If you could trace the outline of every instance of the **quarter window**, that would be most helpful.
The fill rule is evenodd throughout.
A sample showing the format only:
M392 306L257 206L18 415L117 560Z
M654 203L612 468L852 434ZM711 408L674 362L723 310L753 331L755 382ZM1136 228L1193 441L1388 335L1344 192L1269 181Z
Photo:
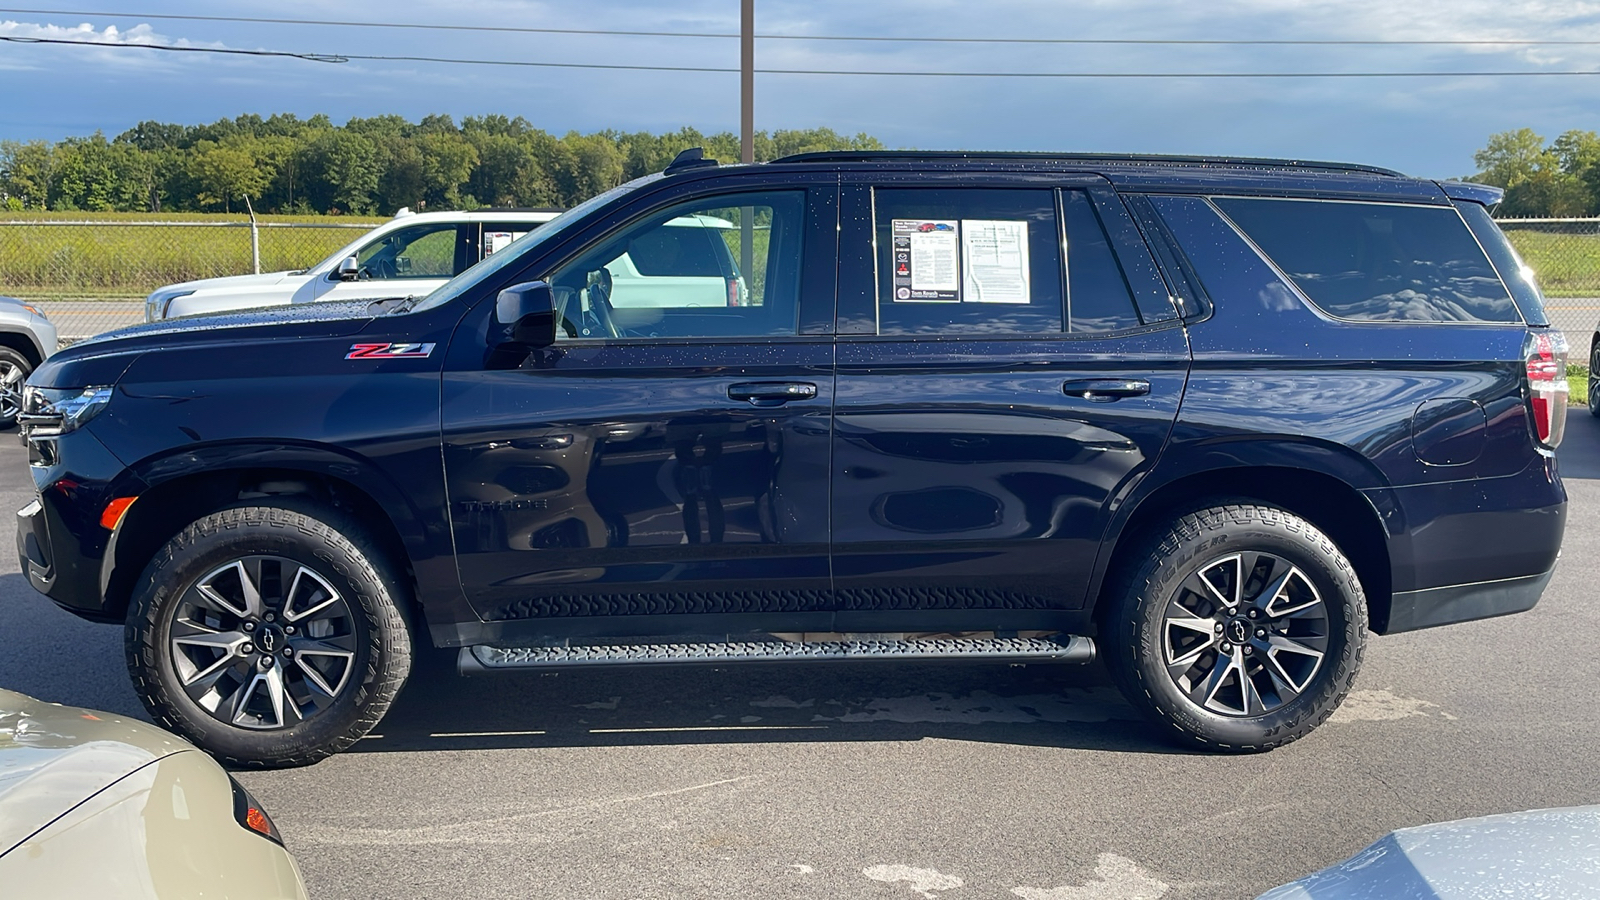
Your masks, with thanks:
M1111 331L1138 326L1140 321L1134 307L1133 297L1100 219L1087 192L1065 190L1062 194L1065 217L1069 291L1068 295L1069 331L1082 333Z
M549 277L564 321L557 338L575 339L613 336L628 337L730 337L796 334L804 197L802 190L724 196L680 205L652 214L603 239Z
M1521 323L1519 312L1488 258L1454 208L1367 203L1224 197L1212 201L1285 272L1309 299L1330 315L1351 320L1384 321Z

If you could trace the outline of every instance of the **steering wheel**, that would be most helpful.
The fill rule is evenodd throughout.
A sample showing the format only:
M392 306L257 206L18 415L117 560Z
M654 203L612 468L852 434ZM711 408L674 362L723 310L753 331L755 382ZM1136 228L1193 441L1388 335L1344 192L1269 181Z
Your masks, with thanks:
M603 267L590 273L588 291L590 306L598 323L610 338L618 338L622 336L615 322L610 297L613 287L612 275L607 268Z

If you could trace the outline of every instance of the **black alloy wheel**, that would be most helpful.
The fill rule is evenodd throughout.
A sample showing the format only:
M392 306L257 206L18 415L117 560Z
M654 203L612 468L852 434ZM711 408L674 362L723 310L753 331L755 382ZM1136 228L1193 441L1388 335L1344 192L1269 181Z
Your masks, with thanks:
M390 574L391 566L358 524L341 513L294 498L275 498L220 511L196 521L162 548L148 566L131 602L126 633L129 668L137 691L154 719L230 764L261 767L304 765L345 749L371 730L387 709L408 675L412 654L401 583Z
M1102 633L1112 673L1131 702L1182 741L1208 749L1239 752L1271 749L1306 735L1329 716L1348 693L1360 664L1367 618L1364 592L1351 564L1329 538L1308 521L1282 509L1254 504L1213 506L1180 517L1146 537L1110 596Z

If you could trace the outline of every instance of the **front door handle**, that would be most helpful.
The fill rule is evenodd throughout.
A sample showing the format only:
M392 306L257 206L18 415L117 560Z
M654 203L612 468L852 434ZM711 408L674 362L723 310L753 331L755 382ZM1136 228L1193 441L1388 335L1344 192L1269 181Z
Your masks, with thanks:
M807 400L817 397L817 388L815 384L794 382L747 382L733 384L728 387L728 395L731 400L747 401L758 407L773 407L782 405L792 400Z
M1113 402L1121 398L1143 396L1150 394L1151 385L1148 381L1140 379L1085 379L1066 382L1063 386L1063 392L1068 395L1082 398L1097 402Z

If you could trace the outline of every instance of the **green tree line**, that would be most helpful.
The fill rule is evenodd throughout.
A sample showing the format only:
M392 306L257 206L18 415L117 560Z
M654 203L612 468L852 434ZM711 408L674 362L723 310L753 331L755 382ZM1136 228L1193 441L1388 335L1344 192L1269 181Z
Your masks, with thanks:
M732 133L703 134L690 127L662 135L613 131L555 136L520 118L492 115L464 118L459 125L448 115L430 115L415 124L398 115L355 118L339 127L323 114L303 120L289 113L263 118L254 114L194 126L147 121L109 140L102 134L48 141L0 141L0 205L12 210L173 211L239 211L246 196L257 211L296 214L389 214L404 206L419 210L468 209L488 206L567 207L634 177L663 169L682 149L698 146L722 161L739 159L739 140ZM756 133L754 146L758 162L809 150L882 149L880 141L865 134L846 136L821 128Z
M1486 146L1474 154L1474 162L1481 170L1469 180L1505 188L1505 196L1496 214L1505 217L1583 217L1600 215L1600 136L1594 131L1568 130L1547 144L1545 138L1529 128L1492 134Z

